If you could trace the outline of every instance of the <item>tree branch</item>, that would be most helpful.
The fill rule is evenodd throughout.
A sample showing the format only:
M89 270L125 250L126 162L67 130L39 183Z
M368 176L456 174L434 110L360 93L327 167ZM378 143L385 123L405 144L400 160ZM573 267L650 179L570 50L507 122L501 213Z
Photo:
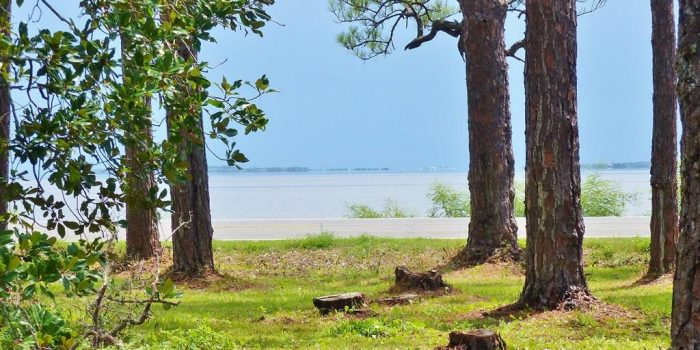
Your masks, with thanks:
M419 36L414 39L405 46L405 50L414 49L421 46L422 44L431 40L436 36L438 32L442 31L453 37L459 37L461 33L462 26L462 22L452 21L446 21L442 20L438 21L432 23L430 32L428 34Z
M516 54L520 49L524 49L525 43L524 39L516 42L512 44L510 48L505 51L505 56L514 58L522 62L524 62L525 61L516 55Z

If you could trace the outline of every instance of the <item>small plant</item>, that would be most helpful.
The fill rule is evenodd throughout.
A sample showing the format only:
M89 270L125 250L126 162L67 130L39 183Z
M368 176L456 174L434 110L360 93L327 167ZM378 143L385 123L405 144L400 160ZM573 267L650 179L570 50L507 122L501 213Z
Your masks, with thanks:
M432 206L427 213L428 217L436 218L439 217L467 217L470 213L469 195L465 192L460 192L445 184L438 182L434 182L426 196L432 201Z
M413 217L409 213L398 205L398 203L390 198L387 198L381 211L373 209L367 205L359 204L349 205L348 208L349 213L346 217L353 218L402 218Z
M303 239L299 243L299 247L303 249L321 249L328 248L332 246L334 242L336 237L332 233L326 232L322 232L315 235L308 235Z
M331 331L334 335L357 335L370 338L390 337L398 334L402 334L408 331L423 329L424 326L415 322L408 322L400 320L370 319L366 319L364 320L350 321L339 326Z
M591 328L597 327L599 324L597 320L591 315L587 313L580 311L576 311L574 315L572 322L576 327Z
M612 181L603 179L598 174L594 174L588 176L583 183L581 196L583 215L596 217L605 216L621 216L624 212L626 205L634 203L637 199L637 193L627 193L622 190L618 184Z

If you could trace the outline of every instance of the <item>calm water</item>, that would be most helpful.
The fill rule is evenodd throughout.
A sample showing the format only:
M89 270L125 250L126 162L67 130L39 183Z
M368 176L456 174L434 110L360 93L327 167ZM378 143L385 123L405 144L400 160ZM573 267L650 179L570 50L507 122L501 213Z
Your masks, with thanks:
M213 220L232 219L266 219L339 218L347 216L347 206L351 204L366 204L378 209L382 207L387 198L394 200L405 210L415 216L424 216L431 204L426 195L431 184L438 181L466 191L467 187L466 173L445 172L423 173L317 173L291 174L287 173L271 174L232 174L211 172L210 177L211 204ZM627 171L601 171L597 172L602 178L618 182L624 191L638 193L638 201L627 208L625 215L649 215L651 207L648 170L629 170ZM516 181L524 182L524 173L517 173ZM584 178L592 172L583 172Z

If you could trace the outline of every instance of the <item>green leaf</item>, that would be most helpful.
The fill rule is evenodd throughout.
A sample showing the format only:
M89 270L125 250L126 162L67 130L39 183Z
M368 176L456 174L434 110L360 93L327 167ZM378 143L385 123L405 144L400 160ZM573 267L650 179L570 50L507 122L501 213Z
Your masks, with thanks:
M269 81L267 77L263 75L262 77L255 82L255 85L258 90L263 91L267 90L269 86Z

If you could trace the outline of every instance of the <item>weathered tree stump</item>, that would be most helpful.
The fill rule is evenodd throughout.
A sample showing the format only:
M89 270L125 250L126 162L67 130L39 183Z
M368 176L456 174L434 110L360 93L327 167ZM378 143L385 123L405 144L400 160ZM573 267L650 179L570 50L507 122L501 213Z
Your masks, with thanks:
M436 350L503 350L507 349L505 342L496 332L484 329L472 330L474 331L460 332L454 331L449 334L449 346L436 348Z
M376 299L374 302L381 305L386 305L390 306L399 305L404 305L409 304L418 300L419 296L415 294L404 294L400 295L391 297Z
M412 272L404 266L400 266L395 269L395 286L401 290L413 290L432 291L443 290L450 286L443 281L442 276L437 270L431 270L427 272L417 273Z
M332 311L338 311L355 310L361 308L365 305L365 299L363 294L358 292L357 292L325 296L314 298L313 301L314 306L318 309L322 315L327 314Z

